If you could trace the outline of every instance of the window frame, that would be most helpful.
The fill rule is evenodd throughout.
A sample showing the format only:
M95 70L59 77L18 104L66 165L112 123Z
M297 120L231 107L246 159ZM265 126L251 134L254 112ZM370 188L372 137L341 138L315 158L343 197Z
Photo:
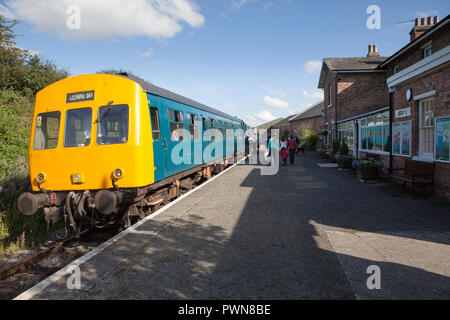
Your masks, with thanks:
M156 107L154 107L150 106L150 121L152 133L152 140L155 141L160 141L162 140L161 129L160 118L159 113L159 109ZM152 114L152 110L156 110L156 122L158 126L158 130L154 130ZM159 139L155 139L154 137L154 133L157 132L159 133Z
M54 150L58 148L60 141L61 121L61 111L57 110L58 111L52 111L39 113L34 120L34 124L33 122L34 127L33 146L33 150L36 151ZM37 149L35 145L36 137L36 132L38 128L37 124L38 118L39 117L41 117L47 114L58 114L58 123L57 138L56 136L57 141L56 146L52 148L47 148ZM41 126L42 124L42 118L41 119ZM47 140L47 144L48 146L48 142Z
M390 140L393 138L389 136L386 141L386 134L385 127L390 125L390 120L389 111L383 111L358 119L359 128L358 149L360 152L364 152L368 153L388 155L390 151L386 151L384 150L389 149L385 147L389 145ZM379 132L381 127L381 150L377 150L377 143L376 139ZM373 144L372 149L369 149L369 137L372 137L369 133L373 133ZM367 138L366 144L366 148L363 148L363 131L365 130L365 138ZM392 149L392 142L391 147Z
M97 146L102 146L123 145L128 143L130 140L130 128L131 130L130 121L131 120L130 113L130 106L126 104L118 104L116 105L111 105L111 108L122 107L126 107L127 109L127 113L128 119L126 137L127 138L125 142L115 143L99 143L99 135L98 137L99 132L100 124L99 120L101 115L100 113L101 109L107 107L106 105L104 106L99 106L97 112L97 118L96 122L97 126L95 142ZM103 118L102 121L104 120Z
M432 97L425 98L418 101L419 105L419 141L418 156L422 158L430 159L434 159L435 131L435 102L434 96L430 96ZM425 130L432 131L432 152L424 152L425 142ZM427 105L432 107L431 114L429 119L430 123L429 125L424 124L424 117L427 116L423 113L429 113L430 111L424 112L425 104L427 102L431 104Z
M81 108L74 108L66 110L65 115L64 123L63 138L63 148L69 148L67 149L75 148L79 148L86 147L90 146L92 141L93 117L93 108L89 107L83 107ZM89 142L87 145L79 146L66 146L66 140L67 126L68 116L68 112L76 110L82 110L84 109L88 109L91 111L90 126L90 137Z
M175 143L178 142L184 141L188 134L188 132L186 132L186 125L185 121L184 112L176 109L170 108L168 108L169 118L168 117L170 136L170 141ZM173 130L172 125L174 124L177 126L176 131L177 130L181 129L180 125L184 131L183 136L179 137L178 136L178 140L174 140L173 137L173 133L175 130ZM173 120L170 119L172 118ZM181 140L179 139L182 138Z
M393 132L391 139L392 151L392 155L394 156L411 157L412 155L412 122L413 121L409 120L408 121L394 122L392 125L392 134ZM403 127L405 126L409 126L409 134L410 136L408 149L409 147L409 153L404 155L403 150L403 131L404 133ZM394 136L395 138L394 132L394 128L396 127L399 126L400 128L400 149L399 153L395 153L394 148Z
M445 160L437 159L437 144L438 138L437 140L438 132L438 128L437 123L444 119L449 123L449 128L450 126L450 116L444 116L442 117L435 117L434 140L434 153L433 160L437 162L445 163L449 164L450 162L450 149L449 152L449 160Z

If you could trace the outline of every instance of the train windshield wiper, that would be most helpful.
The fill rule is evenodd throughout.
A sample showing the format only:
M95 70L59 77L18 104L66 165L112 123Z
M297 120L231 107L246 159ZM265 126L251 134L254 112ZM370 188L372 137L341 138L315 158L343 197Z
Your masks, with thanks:
M101 123L104 118L109 112L112 108L111 106L114 102L115 101L111 101L107 103L106 110L101 114L97 120L97 123Z

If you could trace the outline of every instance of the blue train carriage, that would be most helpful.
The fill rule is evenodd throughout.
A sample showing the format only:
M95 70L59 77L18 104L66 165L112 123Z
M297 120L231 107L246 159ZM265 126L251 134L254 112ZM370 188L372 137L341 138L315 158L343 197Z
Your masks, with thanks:
M121 74L120 76L133 80L141 86L147 94L151 121L153 145L153 151L155 170L155 182L160 182L166 179L199 167L200 166L206 167L206 177L211 176L209 165L217 172L221 171L228 163L234 163L243 157L245 148L245 133L247 126L242 120L187 98L151 84L137 77L131 75Z

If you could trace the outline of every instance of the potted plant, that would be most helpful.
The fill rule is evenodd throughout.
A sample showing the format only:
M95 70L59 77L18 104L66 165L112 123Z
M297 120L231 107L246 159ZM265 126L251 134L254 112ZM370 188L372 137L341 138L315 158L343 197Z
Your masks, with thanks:
M326 150L322 149L318 151L321 159L324 160L328 160L328 154Z
M357 170L358 178L361 180L376 180L378 176L379 169L383 166L382 162L377 161L373 160L359 160L357 164Z
M337 153L336 156L336 160L339 168L344 169L350 169L352 168L352 164L354 160L353 156L351 155L346 155L339 153Z

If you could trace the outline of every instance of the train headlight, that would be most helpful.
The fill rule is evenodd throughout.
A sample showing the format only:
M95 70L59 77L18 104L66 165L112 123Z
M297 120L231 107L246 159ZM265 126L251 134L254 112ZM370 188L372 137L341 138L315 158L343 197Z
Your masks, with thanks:
M38 176L37 174L36 179L38 183L42 183L46 180L47 176L45 173L41 172L42 173L38 173Z
M113 175L116 180L118 180L122 178L123 174L122 170L120 169L116 169L115 171L114 169Z
M74 173L72 176L73 183L76 184L80 184L84 183L83 173Z

